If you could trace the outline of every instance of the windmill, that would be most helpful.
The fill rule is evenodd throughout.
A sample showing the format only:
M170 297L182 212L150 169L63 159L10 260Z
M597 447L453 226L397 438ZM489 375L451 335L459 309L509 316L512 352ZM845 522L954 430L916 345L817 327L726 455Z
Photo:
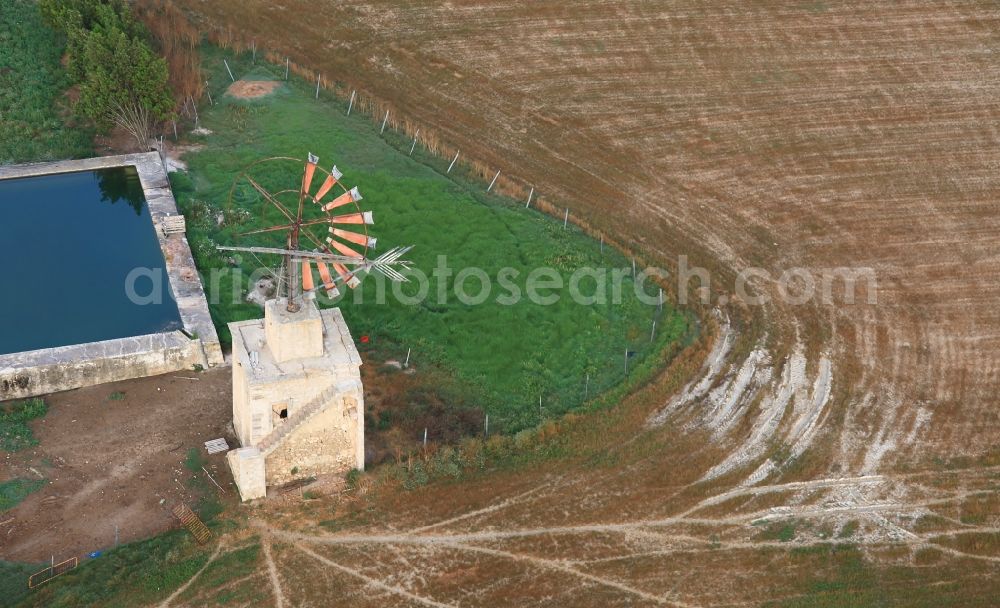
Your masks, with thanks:
M397 282L407 282L399 270L409 268L409 262L401 259L412 247L396 247L373 259L368 255L376 246L376 238L369 233L369 227L374 223L372 211L363 211L359 203L363 197L357 187L347 188L340 181L344 174L334 165L329 172L318 166L319 158L309 152L305 162L292 157L275 157L259 160L247 166L234 182L229 195L229 206L233 206L242 195L259 200L263 206L260 217L267 217L266 208L280 216L279 224L243 232L240 236L284 233L284 245L275 247L254 247L220 246L218 250L274 255L283 257L279 282L279 297L285 297L287 312L298 313L301 297L314 298L317 291L324 290L331 298L339 295L338 283L354 290L361 284L359 274L376 271ZM286 188L288 176L303 164L301 182L298 187ZM314 192L313 187L317 173L322 180ZM318 283L313 273L315 268L319 278Z

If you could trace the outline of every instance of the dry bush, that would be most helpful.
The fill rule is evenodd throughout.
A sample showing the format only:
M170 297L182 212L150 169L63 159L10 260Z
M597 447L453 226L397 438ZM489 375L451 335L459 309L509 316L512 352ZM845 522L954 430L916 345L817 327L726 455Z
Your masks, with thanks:
M186 108L186 100L190 97L195 100L199 99L203 93L205 85L198 48L201 42L201 33L187 18L185 14L169 0L145 0L134 7L135 16L144 24L151 34L156 49L167 62L170 75L170 84L179 108Z

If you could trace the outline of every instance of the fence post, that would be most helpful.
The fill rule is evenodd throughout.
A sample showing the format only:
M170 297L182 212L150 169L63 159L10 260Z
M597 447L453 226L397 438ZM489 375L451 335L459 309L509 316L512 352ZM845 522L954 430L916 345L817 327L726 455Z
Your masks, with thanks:
M223 60L223 61L229 75L230 75L232 82L235 82L235 78L233 75L226 59Z
M356 90L352 90L352 92L347 113L348 117L350 115L352 110L356 95Z
M534 187L531 187L531 189L529 193L525 207L526 209L530 207L530 203L531 203L534 191Z
M567 206L564 217L564 228L565 230L568 226L568 222L569 210Z
M188 98L189 98L194 115L196 127L199 123L199 116L197 108L196 103L193 98L190 94Z
M652 327L650 339L650 342L653 342L655 339L656 324L656 320L654 319L652 323Z
M412 156L413 153L418 139L420 130L418 128L417 130L413 140L408 156Z
M389 115L389 110L387 110L384 117L380 130L380 134L383 134L387 124L387 122Z
M210 102L210 105L214 106L215 105L210 92L209 85L209 81L205 81L206 86L205 90Z
M499 169L487 189L487 192L490 192L494 186L501 172Z
M450 174L450 172L459 158L460 151L457 151L455 156L451 163L450 164L447 171L445 172Z
M287 81L289 77L289 59L290 58L286 57L285 76L285 80Z
M315 98L318 99L320 90L321 78L321 74L317 74L317 82L316 87Z
M411 350L409 347L408 349L404 364L404 367L408 367L409 357L410 359Z

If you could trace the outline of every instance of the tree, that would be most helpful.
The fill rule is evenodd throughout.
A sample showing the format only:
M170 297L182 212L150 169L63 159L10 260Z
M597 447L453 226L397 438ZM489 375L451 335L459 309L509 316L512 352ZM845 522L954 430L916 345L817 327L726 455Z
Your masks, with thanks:
M146 40L146 30L133 16L125 0L41 0L40 7L45 21L51 26L66 33L68 41L68 72L81 86L81 96L76 110L104 129L116 124L129 132L143 148L147 145L155 122L170 118L174 105L168 82L169 74L166 62L155 54Z
M141 37L145 35L142 25L134 19L126 3L122 0L41 0L39 4L43 19L49 26L66 34L67 40L68 72L77 81L83 80L85 73L83 58L84 51L89 34L96 29L119 29L131 37Z
M142 26L132 15L127 3L123 0L40 0L39 7L44 21L51 27L69 34L74 30L92 31L99 25L121 29L131 36L140 36L144 34Z
M142 148L148 144L155 122L170 118L174 104L168 82L168 71L165 61L155 55L147 43L138 37L131 37L119 29L99 27L89 33L83 46L81 63L84 73L77 110L95 121L100 128L106 128L113 124L121 127L131 134Z

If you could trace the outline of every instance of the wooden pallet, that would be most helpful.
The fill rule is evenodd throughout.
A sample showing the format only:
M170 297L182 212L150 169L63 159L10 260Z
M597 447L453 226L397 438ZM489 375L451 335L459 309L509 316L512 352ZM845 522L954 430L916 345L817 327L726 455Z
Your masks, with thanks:
M217 439L211 440L204 443L207 452L211 455L219 452L228 451L229 447L225 438L219 438Z
M212 537L212 533L191 509L185 503L180 503L173 508L173 514L185 527L189 531L199 544L206 544Z
M164 235L179 234L186 232L186 222L184 216L180 215L176 215L172 216L165 216L160 221L160 226Z

